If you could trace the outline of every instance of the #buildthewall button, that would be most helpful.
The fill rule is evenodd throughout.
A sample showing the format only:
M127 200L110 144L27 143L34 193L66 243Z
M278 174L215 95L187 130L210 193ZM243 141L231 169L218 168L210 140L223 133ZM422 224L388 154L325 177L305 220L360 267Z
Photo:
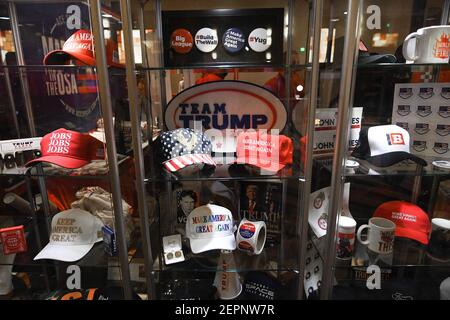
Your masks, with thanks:
M203 52L210 52L214 50L217 46L218 42L218 38L217 31L213 29L209 28L202 28L196 33L195 38L195 44L198 49Z
M171 44L171 48L173 48L175 52L183 54L190 52L193 46L193 38L191 34L188 30L184 29L176 29L176 30L172 32L170 46Z
M263 52L268 49L271 45L272 40L271 35L271 29L257 28L252 31L249 36L248 41L249 45L251 49L257 52Z

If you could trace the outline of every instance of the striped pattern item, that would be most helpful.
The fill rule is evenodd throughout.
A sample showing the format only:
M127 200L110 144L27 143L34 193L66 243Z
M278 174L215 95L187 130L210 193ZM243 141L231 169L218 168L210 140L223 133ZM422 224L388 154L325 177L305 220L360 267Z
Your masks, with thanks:
M201 131L188 128L180 128L175 130L162 132L155 141L155 147L156 155L155 159L171 172L175 172L187 166L203 163L209 165L215 166L216 165L211 156L212 152L212 143L208 136Z
M188 154L171 159L163 163L163 164L169 171L174 172L175 172L187 166L191 165L204 163L210 165L214 166L216 165L211 156L206 154Z

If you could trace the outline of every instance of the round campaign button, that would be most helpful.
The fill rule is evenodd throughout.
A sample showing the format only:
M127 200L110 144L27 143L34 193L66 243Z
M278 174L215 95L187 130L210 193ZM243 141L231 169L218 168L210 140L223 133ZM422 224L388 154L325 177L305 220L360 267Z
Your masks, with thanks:
M172 32L171 39L171 48L173 48L175 52L183 54L190 52L193 46L193 38L191 34L188 30L184 29L176 29L176 30Z
M244 35L242 31L240 29L236 28L230 28L223 34L222 41L223 45L225 49L226 50L232 53L235 53L239 51L244 47L245 43Z
M218 42L218 38L217 31L213 29L209 28L202 28L196 33L195 38L195 44L198 49L203 52L210 52L214 50L217 46Z
M253 30L250 34L248 38L248 42L251 49L257 52L263 52L268 49L271 45L272 41L271 33L271 29L258 28Z
M256 229L254 224L250 223L245 223L241 225L239 229L239 233L240 233L242 237L247 239L252 237L255 233Z

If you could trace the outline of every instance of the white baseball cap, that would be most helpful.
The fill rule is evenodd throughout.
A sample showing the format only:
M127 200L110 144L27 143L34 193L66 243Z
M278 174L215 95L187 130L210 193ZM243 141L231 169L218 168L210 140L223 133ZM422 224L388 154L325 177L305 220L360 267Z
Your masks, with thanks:
M69 209L56 214L52 219L51 228L50 241L33 260L46 259L50 259L68 262L77 261L86 255L94 245L95 243L103 240L102 235L102 228L103 224L101 220L90 213L80 209Z
M404 160L409 159L423 166L427 166L427 162L421 158L410 153L410 135L406 130L396 125L383 125L367 128L363 128L360 132L358 144L352 153L352 156L369 161L371 163L379 167L387 167Z
M194 254L216 249L235 250L236 248L236 243L234 233L233 217L231 211L226 208L217 205L210 204L198 207L191 211L186 222L186 234L190 241L191 250Z

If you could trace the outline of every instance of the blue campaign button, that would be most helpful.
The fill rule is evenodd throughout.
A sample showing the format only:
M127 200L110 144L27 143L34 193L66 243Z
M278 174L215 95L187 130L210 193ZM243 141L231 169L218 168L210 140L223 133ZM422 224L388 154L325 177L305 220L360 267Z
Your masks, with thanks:
M223 45L225 49L226 50L232 53L235 53L239 51L243 48L245 44L245 40L243 32L240 29L236 28L230 28L223 34L222 41Z

